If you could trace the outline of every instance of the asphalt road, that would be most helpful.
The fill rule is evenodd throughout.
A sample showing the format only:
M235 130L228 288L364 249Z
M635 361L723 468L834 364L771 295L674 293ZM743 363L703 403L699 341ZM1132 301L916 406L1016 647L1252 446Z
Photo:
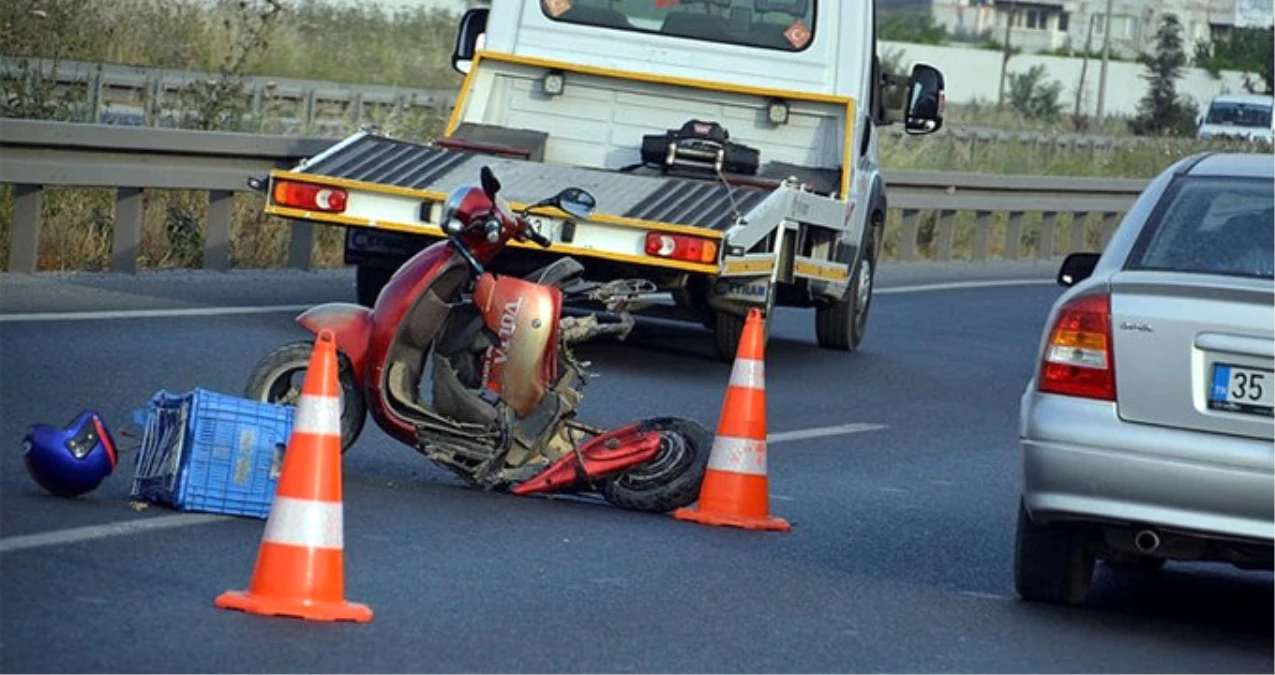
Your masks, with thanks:
M63 423L88 406L119 426L158 389L239 392L255 359L298 334L289 309L251 314L209 314L209 307L300 305L350 294L348 274L276 273L0 277L0 669L6 672L880 672L1272 672L1272 575L1213 565L1175 565L1145 577L1099 568L1091 606L1081 609L1033 605L1012 599L1011 560L1018 480L1017 407L1047 308L1060 289L1047 284L937 289L917 285L979 277L1048 276L1038 265L992 270L959 266L885 268L863 351L849 356L817 350L810 312L780 311L767 354L768 424L773 435L859 423L880 426L868 431L774 442L769 447L771 510L794 525L790 533L761 533L696 525L579 500L513 497L472 491L370 427L345 458L346 597L376 611L371 624L328 624L252 616L212 607L218 593L247 586L264 521L239 517L129 534L98 527L94 538L19 548L20 537L174 516L166 507L129 508L129 459L97 490L75 501L49 496L31 481L22 466L20 441L27 424ZM583 413L603 425L674 412L714 427L730 366L710 359L706 333L697 327L648 321L624 344L592 344L579 351L596 366ZM18 313L107 311L117 313L17 321ZM186 314L147 315L176 307Z

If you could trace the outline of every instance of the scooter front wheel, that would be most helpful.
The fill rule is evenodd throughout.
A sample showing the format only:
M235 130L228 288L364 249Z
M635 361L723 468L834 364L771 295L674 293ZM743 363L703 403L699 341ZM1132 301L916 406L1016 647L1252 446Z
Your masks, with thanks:
M253 400L294 406L298 403L314 347L313 340L305 340L283 345L265 356L254 369L245 390L245 397ZM346 451L358 438L366 421L366 402L356 383L352 366L345 355L338 353L341 408L341 452Z
M711 451L712 436L703 426L694 420L668 417L646 420L647 428L658 431L661 435L660 451L650 461L632 468L608 481L602 488L604 499L618 507L641 511L663 513L690 505L697 499Z

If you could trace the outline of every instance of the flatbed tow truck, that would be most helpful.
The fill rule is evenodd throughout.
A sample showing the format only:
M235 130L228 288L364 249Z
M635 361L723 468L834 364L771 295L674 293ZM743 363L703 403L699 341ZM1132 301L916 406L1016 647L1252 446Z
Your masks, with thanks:
M588 281L637 280L656 302L637 303L631 311L699 322L712 330L718 358L733 359L747 309L758 306L768 318L776 306L813 308L819 346L853 352L863 338L886 210L886 189L879 166L878 128L901 120L908 134L929 134L942 127L944 76L934 67L915 63L908 78L880 72L873 3L821 0L492 0L491 6L469 9L459 23L452 65L466 75L445 131L431 142L414 142L363 129L291 169L273 171L264 183L267 214L347 227L346 262L357 267L357 299L369 306L394 269L412 254L443 236L440 220L445 196L455 186L475 182L484 164L499 176L512 207L568 186L582 187L597 197L597 212L587 220L575 221L558 212L536 214L533 225L554 243L548 250L517 244L499 258L494 270L521 275L564 255L580 261ZM884 105L885 87L905 87L906 101L898 112Z

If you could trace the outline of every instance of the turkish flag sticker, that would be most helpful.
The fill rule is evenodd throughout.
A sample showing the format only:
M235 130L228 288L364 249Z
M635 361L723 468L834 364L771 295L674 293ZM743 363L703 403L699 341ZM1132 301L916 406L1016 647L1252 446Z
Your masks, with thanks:
M812 36L811 32L799 18L788 28L783 33L784 37L797 49L802 49L808 44Z

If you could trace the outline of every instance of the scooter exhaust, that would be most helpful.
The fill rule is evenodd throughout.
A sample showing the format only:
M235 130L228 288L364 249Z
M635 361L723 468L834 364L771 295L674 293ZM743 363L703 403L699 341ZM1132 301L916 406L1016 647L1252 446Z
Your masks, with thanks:
M1136 533L1134 540L1134 544L1138 551L1145 554L1149 554L1155 552L1160 546L1162 542L1161 537L1153 530L1145 529Z

